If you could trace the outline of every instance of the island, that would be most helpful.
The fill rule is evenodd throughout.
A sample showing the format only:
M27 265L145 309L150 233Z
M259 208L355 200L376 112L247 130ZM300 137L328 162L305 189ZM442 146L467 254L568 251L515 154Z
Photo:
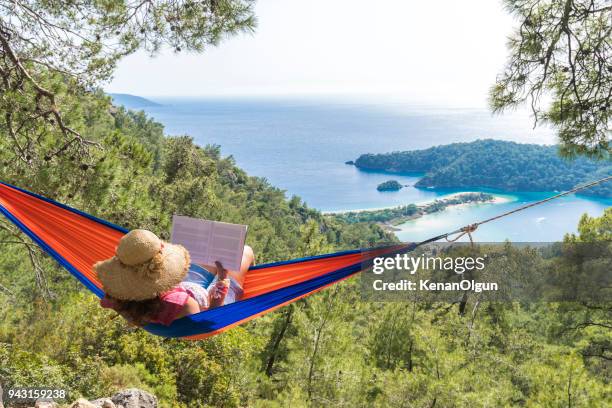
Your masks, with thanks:
M364 154L355 160L355 166L363 170L384 171L394 173L413 174L418 172L425 174L414 186L418 188L442 189L478 189L487 188L510 192L525 192L564 191L586 182L599 179L612 174L612 163L609 158L598 160L581 157L572 160L559 156L559 146L548 146L487 139L466 143L455 143L426 149L378 154ZM601 197L612 197L612 183L607 182L584 191L580 194Z
M392 231L397 230L396 226L408 221L430 214L442 211L451 206L455 206L467 204L486 203L493 203L504 200L489 193L475 192L465 192L450 195L444 198L421 204L411 204L400 206L381 209L369 210L359 210L329 213L327 215L348 223L373 222L378 224L388 231Z
M387 191L398 191L402 189L403 185L396 180L389 180L382 183L381 183L377 186L377 190L382 192Z

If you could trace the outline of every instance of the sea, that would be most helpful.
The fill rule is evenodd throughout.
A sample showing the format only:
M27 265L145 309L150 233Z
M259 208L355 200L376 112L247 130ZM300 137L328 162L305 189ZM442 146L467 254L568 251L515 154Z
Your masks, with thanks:
M487 108L472 108L423 104L391 98L306 96L290 97L149 98L160 106L138 107L164 125L167 135L190 135L200 145L219 145L223 155L231 155L239 166L252 175L267 179L269 183L285 191L287 196L299 196L310 207L326 212L382 208L430 201L458 191L419 189L413 187L420 175L403 175L363 171L344 162L355 159L361 154L421 149L444 144L490 138L526 143L555 144L554 130L534 124L527 111L516 111L494 116ZM546 242L561 240L566 233L574 233L582 213L597 217L612 204L612 200L571 195L482 226L477 233L478 240L488 242L511 241ZM551 195L554 191L509 193L498 191L489 191L504 198L503 203L466 205L455 207L399 225L395 234L403 241L420 241ZM408 186L397 192L380 192L375 189L378 184L389 179L395 179Z

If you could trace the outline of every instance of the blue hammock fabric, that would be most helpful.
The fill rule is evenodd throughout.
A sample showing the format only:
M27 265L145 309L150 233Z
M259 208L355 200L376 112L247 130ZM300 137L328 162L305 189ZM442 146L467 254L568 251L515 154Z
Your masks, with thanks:
M414 249L417 244L409 243L370 249L353 250L260 265L251 268L245 280L243 298L237 302L178 319L169 326L150 324L143 328L158 336L196 340L206 338L302 298L370 267L373 259L378 256L389 256ZM0 212L73 275L88 289L101 299L105 294L93 268L93 263L113 256L118 241L128 230L109 222L26 190L0 182ZM191 271L203 272L200 266L192 265Z

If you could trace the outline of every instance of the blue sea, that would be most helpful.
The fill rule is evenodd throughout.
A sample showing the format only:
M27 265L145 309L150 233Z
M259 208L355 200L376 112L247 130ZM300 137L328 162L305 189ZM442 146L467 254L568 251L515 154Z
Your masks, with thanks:
M533 128L533 124L526 112L516 112L494 117L486 108L464 108L422 105L399 100L309 97L299 98L228 98L202 99L172 98L149 98L163 105L144 108L147 113L164 125L167 133L173 135L190 135L201 145L212 144L221 145L222 153L234 157L238 166L245 169L249 174L266 178L271 184L286 191L287 196L298 195L311 207L324 211L334 211L378 208L429 201L452 192L417 189L411 186L418 180L418 175L400 175L361 171L345 162L356 159L360 154L420 149L437 145L488 138L510 140L527 143L551 144L555 142L554 131L546 128ZM570 196L481 227L477 239L484 241L551 241L561 239L565 233L574 231L581 214L601 215L604 209L612 204L612 200ZM404 241L422 240L510 209L527 202L549 196L554 192L505 194L505 203L460 206L401 225L397 236ZM377 192L376 187L381 181L396 179L409 186L398 192Z

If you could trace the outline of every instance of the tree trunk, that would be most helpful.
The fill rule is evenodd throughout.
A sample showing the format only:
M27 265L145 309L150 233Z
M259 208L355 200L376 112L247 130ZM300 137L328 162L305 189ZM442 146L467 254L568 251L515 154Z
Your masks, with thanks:
M338 286L336 286L333 293L330 296L329 301L329 305L319 326L316 330L314 347L310 362L307 392L308 390L308 400L311 400L312 394L312 380L314 375L315 363L318 352L319 347L322 333L328 320L331 311L333 307L333 303L336 294L338 290Z
M413 352L413 345L414 343L411 338L409 349L408 359L407 366L408 371L411 372L413 371L413 360L412 356Z
M464 316L465 315L466 307L468 299L468 295L467 292L464 292L462 296L462 298L459 305L459 314L460 316Z
M283 339L287 329L291 323L292 319L293 312L294 306L290 305L286 310L285 314L285 318L280 330L274 341L271 352L266 365L265 373L267 377L271 377L273 373L274 364L276 359L279 346Z

